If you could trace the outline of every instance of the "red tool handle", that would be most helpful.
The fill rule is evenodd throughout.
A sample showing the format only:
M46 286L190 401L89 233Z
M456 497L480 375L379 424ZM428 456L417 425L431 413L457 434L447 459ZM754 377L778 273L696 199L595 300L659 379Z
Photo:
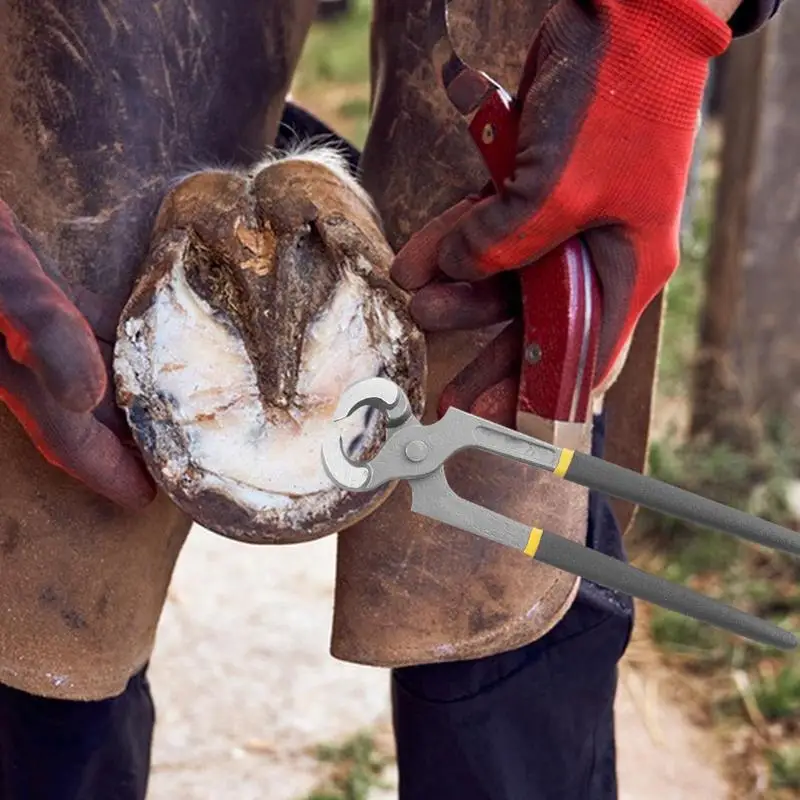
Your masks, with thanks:
M594 379L600 323L600 293L588 250L578 237L574 237L552 251L539 261L521 270L524 328L524 352L518 404L518 427L520 412L548 421L585 422L590 412L590 397ZM504 181L513 175L517 150L519 115L513 99L498 85L486 98L470 123L469 130L483 158L498 192L502 192Z

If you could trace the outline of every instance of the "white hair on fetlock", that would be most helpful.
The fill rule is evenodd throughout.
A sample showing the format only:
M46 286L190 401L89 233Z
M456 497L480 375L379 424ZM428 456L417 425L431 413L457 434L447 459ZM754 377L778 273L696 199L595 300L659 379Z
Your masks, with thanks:
M254 165L249 174L253 175L276 164L288 161L304 161L318 164L328 169L352 191L353 191L372 213L377 214L373 200L350 169L343 147L336 142L330 140L330 136L323 134L302 140L284 149L274 148L268 151L259 162Z
M357 196L375 218L379 219L376 207L371 197L361 184L358 176L351 171L343 146L326 134L320 135L299 140L294 144L283 148L271 147L249 168L237 168L223 163L202 165L196 168L182 171L167 182L167 190L173 189L181 183L197 175L217 172L245 174L250 181L263 170L286 161L304 161L318 164L329 170L348 188Z
M243 171L221 160L214 162L210 159L205 159L195 166L189 167L188 165L166 181L166 188L167 192L172 190L185 181L195 176L212 173L220 173L229 174Z
M320 137L285 148L272 148L248 169L197 169L177 180L136 288L137 299L125 308L115 350L115 375L119 403L126 411L137 442L161 487L202 526L244 541L303 541L353 523L382 500L389 488L374 496L351 495L336 487L322 468L318 450L341 392L357 380L382 374L401 383L421 411L424 383L425 340L411 320L405 301L388 279L392 253L370 198L354 176L341 147ZM240 291L254 291L280 273L276 296L307 278L299 259L287 258L279 273L271 271L281 245L268 221L286 204L313 198L317 186L320 198L318 223L327 236L308 264L319 271L319 281L331 281L327 298L308 299L308 317L297 335L296 382L286 405L263 396L258 370L268 365L248 344L247 327L261 316L231 317L223 304L214 301L223 295L198 292L197 273L188 270L194 258L225 265L224 275L244 271L249 279L238 284ZM349 453L358 458L380 440L380 416L363 409L336 426ZM193 223L202 222L202 247L193 250ZM263 294L261 314L274 313L268 294ZM241 203L228 204L239 192ZM215 206L220 191L225 201Z

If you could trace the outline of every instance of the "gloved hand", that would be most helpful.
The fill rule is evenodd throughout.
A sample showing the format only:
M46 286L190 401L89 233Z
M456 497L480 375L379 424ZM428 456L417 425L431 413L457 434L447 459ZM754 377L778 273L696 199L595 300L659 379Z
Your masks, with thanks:
M154 487L128 437L127 428L113 401L113 385L108 376L116 321L110 318L100 299L87 291L73 292L56 276L48 277L37 257L20 234L11 210L0 200L0 390L0 399L9 407L39 451L49 461L96 492L125 507L140 508L155 497ZM89 319L107 342L98 342Z
M596 384L604 384L617 371L640 315L673 274L679 259L679 223L709 60L725 50L732 36L727 23L696 0L559 0L545 18L529 54L519 90L520 126L515 173L500 196L489 190L467 198L438 217L409 240L392 265L392 276L401 287L416 292L411 309L417 321L426 331L476 328L514 317L519 288L496 277L531 263L580 231L594 260L603 295L603 311ZM503 378L508 389L518 375L519 356L510 353L522 340L505 330L502 346L495 343L494 370L481 384L475 363L466 368L472 378L458 377L441 405L471 406L484 390L496 394L497 359L512 366ZM459 396L459 386L468 387L469 399Z

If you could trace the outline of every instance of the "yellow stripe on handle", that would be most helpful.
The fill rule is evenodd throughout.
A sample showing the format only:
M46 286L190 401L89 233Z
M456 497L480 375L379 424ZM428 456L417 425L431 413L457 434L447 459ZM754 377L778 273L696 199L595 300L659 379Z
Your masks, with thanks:
M574 455L574 451L566 448L562 448L557 464L552 473L556 476L562 478L564 477L572 461Z
M532 528L525 548L523 552L530 557L534 557L540 544L543 534L543 530L538 528Z

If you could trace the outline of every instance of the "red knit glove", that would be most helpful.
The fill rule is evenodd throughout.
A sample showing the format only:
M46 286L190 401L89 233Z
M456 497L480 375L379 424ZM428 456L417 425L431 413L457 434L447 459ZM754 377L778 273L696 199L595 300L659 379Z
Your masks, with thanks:
M732 36L727 24L696 0L559 0L545 18L529 54L518 97L522 103L516 169L503 194L467 198L413 236L395 260L392 277L407 290L421 289L415 297L411 309L423 329L441 330L476 327L509 318L511 301L501 302L502 287L494 281L469 286L431 281L441 273L459 281L475 281L529 264L580 231L593 257L602 289L604 314L598 359L597 385L604 383L623 355L640 315L673 274L679 260L679 223L709 60L725 50ZM488 376L484 390L497 375Z
M39 451L50 462L100 494L126 507L139 508L152 500L156 491L129 439L127 429L113 401L112 384L108 378L115 324L100 299L87 291L71 292L76 303L45 273L37 257L20 234L10 209L0 200L0 398L11 410ZM98 342L87 317L108 342Z

